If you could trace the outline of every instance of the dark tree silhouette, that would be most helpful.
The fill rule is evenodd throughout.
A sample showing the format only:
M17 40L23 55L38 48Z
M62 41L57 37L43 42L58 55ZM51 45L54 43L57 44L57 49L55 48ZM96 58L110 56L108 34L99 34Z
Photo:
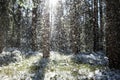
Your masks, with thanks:
M37 8L33 8L32 15L32 33L31 31L32 35L31 33L32 38L31 45L33 51L37 50L37 43L36 45L37 41L36 43L37 37L36 29L37 17Z
M94 29L93 27L94 40L94 48L93 48L95 52L99 50L99 33L98 20L98 0L94 0L94 10L93 15L94 13L93 18L93 23Z
M50 27L49 14L49 10L48 6L49 8L49 3L47 1L49 0L46 0L44 3L44 7L43 14L44 12L43 17L43 36L42 34L43 41L43 45L42 43L43 47L42 45L43 49L43 57L45 58L49 57L50 51L50 37L49 39L50 35L49 36L50 32Z
M120 9L120 1L118 0L106 0L107 10L107 12L106 16L107 14L107 19L105 20L107 20L106 35L106 52L108 56L109 60L109 64L110 68L113 68L120 69L120 11L119 13Z
M5 45L6 38L5 40L5 37L7 32L6 28L7 29L9 24L8 15L8 10L9 2L5 0L6 1L1 1L0 4L0 53L1 53Z
M99 8L100 12L99 10L100 16L100 31L99 36L100 34L99 38L99 42L100 40L99 45L99 50L103 51L104 49L103 45L104 39L104 28L103 15L103 9L102 11L103 7L103 4L102 6L103 0L99 0Z
M71 48L73 53L76 54L80 51L80 48L78 44L79 44L80 41L79 34L80 36L79 31L79 25L80 27L78 20L79 12L77 11L78 9L77 5L78 5L80 1L76 0L74 0L72 5L71 6L71 10L70 14L71 12L71 17L70 21L71 31L70 36L71 34Z

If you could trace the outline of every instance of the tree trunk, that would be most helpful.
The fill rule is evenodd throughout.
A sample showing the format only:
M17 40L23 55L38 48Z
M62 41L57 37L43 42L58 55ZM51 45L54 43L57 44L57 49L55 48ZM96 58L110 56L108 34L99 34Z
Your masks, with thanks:
M103 9L102 4L103 1L101 0L99 0L99 4L100 16L100 36L99 41L100 39L100 45L99 49L102 51L104 51L104 46L103 48L104 42L104 30L103 32L104 28L103 25L104 27L103 22L103 12L102 7Z
M37 38L36 29L37 17L37 8L33 8L32 15L32 36L31 34L32 38L31 45L33 51L37 50L37 45L36 42L37 44L36 40Z
M98 0L94 0L94 10L93 15L94 13L93 18L93 24L94 28L93 28L94 42L94 48L93 48L95 52L99 50L99 33L98 20Z
M16 26L15 30L16 28L15 32L16 30L16 35L15 33L16 37L16 42L14 46L15 47L19 48L20 47L20 43L21 33L21 16L22 14L20 10L21 8L22 7L18 6L17 15L17 23L14 24L16 24L15 28Z
M85 2L86 10L84 10L85 14L84 12L84 25L83 23L84 32L82 36L84 37L84 41L83 41L85 45L84 48L85 46L84 52L93 52L93 41L94 43L93 38L93 24L90 24L94 21L92 20L93 14L93 6L92 8L93 4L92 3L94 2L89 3L89 1L85 0Z
M45 4L44 7L45 7L43 13L43 37L42 35L43 39L43 57L45 58L49 57L50 51L50 37L49 39L50 35L50 27L49 14L49 5L48 0L44 1L44 3Z
M0 54L2 52L3 48L4 39L3 34L3 28L5 28L1 25L3 24L2 21L2 15L1 17L2 13L2 8L0 8L0 26L1 24L0 29ZM1 6L2 6L2 2L0 5Z
M1 8L0 6L0 54L5 46L6 38L7 37L5 37L8 31L7 30L7 29L9 25L9 19L8 18L9 16L7 7L9 6L9 2L7 1L1 1L0 4Z
M72 11L71 9L71 20L70 21L71 31L70 35L71 33L71 45L72 51L74 54L78 54L80 51L79 43L80 41L80 36L79 32L80 34L79 29L80 26L78 20L79 12L77 11L78 9L78 7L76 7L78 3L79 5L79 1L75 0L74 2L73 0L73 3L71 7Z
M106 52L109 59L109 67L112 68L120 69L120 1L118 0L106 0L106 2L107 8L106 6L107 10L107 15L106 13L107 19L105 20L107 20L106 35Z
M2 27L0 27L0 53L1 53L4 47L4 45L3 42L4 44L4 39ZM0 21L1 22L1 19ZM2 23L0 23L0 24L1 24Z

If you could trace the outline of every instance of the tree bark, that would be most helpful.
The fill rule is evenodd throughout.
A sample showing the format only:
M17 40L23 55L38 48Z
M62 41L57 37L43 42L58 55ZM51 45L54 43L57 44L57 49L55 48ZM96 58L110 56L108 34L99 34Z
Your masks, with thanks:
M7 33L6 34L7 30L7 29L9 25L8 15L9 17L8 12L7 6L8 7L9 6L9 2L5 0L6 1L1 1L0 4L1 8L0 6L0 54L5 46L6 39L5 38L7 37L5 37Z
M44 7L45 7L43 11L43 37L42 35L43 39L43 47L42 45L43 49L43 57L45 58L49 57L50 51L50 37L49 39L50 35L50 26L49 13L49 5L48 0L47 0L43 3L45 4Z
M4 47L4 43L3 45L4 42L4 39L2 27L0 27L0 53L1 53ZM0 21L1 21L1 20L0 19ZM1 24L1 23L0 22L0 24Z
M17 35L16 40L16 42L14 46L15 47L19 48L20 46L21 33L21 16L22 14L20 10L21 8L19 4L17 12L17 23L14 23L17 25L15 26L16 28L15 27L16 31L15 29L16 33L14 36ZM12 44L11 43L11 45L12 45Z
M94 0L94 10L93 15L94 13L93 18L93 24L94 28L93 28L94 42L94 48L93 48L95 52L99 50L99 33L98 20L98 0Z
M37 50L37 46L36 42L37 44L36 40L37 38L36 29L37 17L37 8L33 8L32 15L32 36L31 34L32 38L31 46L33 51Z
M106 10L107 8L107 15L106 13L107 19L105 20L107 20L106 35L106 52L109 59L109 67L112 68L120 69L120 1L118 0L106 0L106 6L107 4Z
M104 42L104 33L103 29L104 31L103 18L103 12L102 7L103 9L102 4L102 2L104 1L100 0L99 0L99 4L100 8L99 6L100 14L100 39L99 37L100 43L99 41L100 45L99 49L102 51L104 51L104 46L103 48Z
M70 35L71 33L71 45L72 51L74 54L78 54L80 51L79 45L78 45L80 41L79 40L80 38L78 36L80 35L78 31L79 31L78 28L79 28L78 19L78 15L79 15L77 11L77 6L76 8L77 1L76 0L72 2L74 3L71 5L71 10L72 8L71 13L71 20L70 21L71 31ZM79 39L78 39L78 38L79 38Z

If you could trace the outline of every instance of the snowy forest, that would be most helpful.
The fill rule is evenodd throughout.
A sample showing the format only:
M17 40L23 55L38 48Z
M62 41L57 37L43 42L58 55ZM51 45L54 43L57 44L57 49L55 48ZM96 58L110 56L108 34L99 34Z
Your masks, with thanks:
M0 80L120 80L120 0L0 0Z

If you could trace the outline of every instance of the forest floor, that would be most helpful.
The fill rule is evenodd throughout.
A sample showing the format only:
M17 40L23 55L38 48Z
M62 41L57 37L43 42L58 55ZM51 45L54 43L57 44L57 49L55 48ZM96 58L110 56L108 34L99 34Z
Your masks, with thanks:
M104 53L100 53L102 52L94 53L81 53L77 55L71 55L73 54L67 55L57 52L50 51L50 58L42 58L42 53L38 52L30 52L25 55L20 51L16 49L9 49L4 51L2 52L4 53L0 54L0 80L120 80L120 70L110 70L108 67L108 60Z

